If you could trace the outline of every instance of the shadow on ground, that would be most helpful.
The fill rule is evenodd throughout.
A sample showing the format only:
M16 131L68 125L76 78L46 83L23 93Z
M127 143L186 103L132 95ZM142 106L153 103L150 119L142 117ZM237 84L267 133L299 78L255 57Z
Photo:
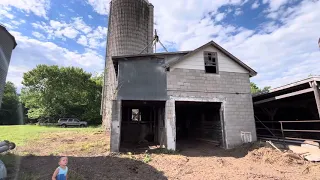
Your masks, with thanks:
M140 161L135 160L126 158L113 157L107 156L109 157L69 157L69 163L68 165L70 174L68 180L87 180L120 179L135 179L140 180L149 179L167 179L163 174L151 166ZM9 180L13 179L26 180L39 180L50 179L55 169L58 165L57 163L60 157L54 156L18 156L10 154L11 155L1 155L0 158L6 164L8 171Z

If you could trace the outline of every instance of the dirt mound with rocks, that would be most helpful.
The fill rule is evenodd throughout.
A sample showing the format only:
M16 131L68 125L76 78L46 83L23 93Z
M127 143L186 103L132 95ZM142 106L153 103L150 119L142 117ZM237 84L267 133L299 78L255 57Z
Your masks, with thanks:
M271 148L265 147L261 147L263 148L256 149L249 152L245 157L247 159L251 161L263 163L273 164L286 165L299 165L304 164L307 162L302 159L296 158L290 156L289 157L287 153L282 153Z

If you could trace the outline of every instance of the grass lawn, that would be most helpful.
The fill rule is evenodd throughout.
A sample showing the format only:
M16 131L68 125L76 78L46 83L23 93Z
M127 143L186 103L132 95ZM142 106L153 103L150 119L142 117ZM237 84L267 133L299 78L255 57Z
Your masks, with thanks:
M101 129L97 128L68 128L64 129L59 127L50 127L31 125L20 125L18 126L0 126L0 141L4 140L8 140L13 142L18 146L22 146L31 141L37 140L43 138L45 133L55 133L64 132L83 133L99 131Z

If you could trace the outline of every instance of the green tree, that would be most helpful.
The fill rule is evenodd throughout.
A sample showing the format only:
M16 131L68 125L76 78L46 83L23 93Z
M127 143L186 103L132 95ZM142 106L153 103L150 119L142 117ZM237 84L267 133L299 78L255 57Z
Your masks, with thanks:
M32 119L47 118L52 118L56 119L60 117L76 117L90 122L88 123L95 124L100 123L101 119L99 114L100 110L100 103L102 86L99 82L99 77L94 77L89 73L87 73L80 68L70 67L63 67L42 65L38 65L36 68L24 74L22 83L24 87L21 92L21 99L28 111L28 117Z
M253 94L261 92L270 92L268 91L272 88L269 86L265 87L262 89L259 88L255 83L251 82L250 81L251 93Z
M6 82L5 86L4 91L3 99L0 111L0 124L10 125L15 124L20 124L18 123L23 121L21 121L20 112L20 108L19 97L16 91L16 89L15 85L11 82Z

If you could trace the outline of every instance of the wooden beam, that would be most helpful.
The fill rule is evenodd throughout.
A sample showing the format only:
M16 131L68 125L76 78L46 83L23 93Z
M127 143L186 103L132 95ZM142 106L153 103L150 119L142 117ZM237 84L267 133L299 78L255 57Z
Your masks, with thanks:
M314 90L313 88L310 88L306 89L290 93L282 95L277 96L263 100L261 100L253 103L255 104L255 105L264 103L272 101L286 98L299 95L311 92L315 91ZM320 104L320 99L319 102Z
M313 81L312 84L312 88L314 92L316 102L317 106L319 119L320 119L320 96L319 87L316 81Z

